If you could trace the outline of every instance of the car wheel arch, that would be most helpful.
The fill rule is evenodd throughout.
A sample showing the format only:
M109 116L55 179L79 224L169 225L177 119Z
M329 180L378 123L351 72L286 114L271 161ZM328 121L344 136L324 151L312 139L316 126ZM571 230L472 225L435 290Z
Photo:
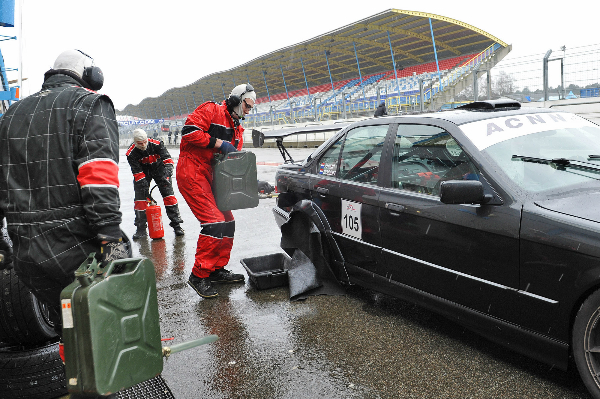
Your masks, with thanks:
M317 204L310 200L301 200L294 205L289 213L289 221L296 217L301 217L305 218L317 228L322 238L321 242L324 247L323 250L328 250L331 258L329 263L335 263L337 267L343 267L345 261L336 241L333 236L331 228L326 218L324 213ZM345 271L341 274L348 276Z
M584 304L596 291L600 291L600 280L595 284L590 286L583 292L581 294L573 304L570 311L569 318L569 324L568 328L569 334L568 341L572 353L573 348L573 330L577 316L581 308Z

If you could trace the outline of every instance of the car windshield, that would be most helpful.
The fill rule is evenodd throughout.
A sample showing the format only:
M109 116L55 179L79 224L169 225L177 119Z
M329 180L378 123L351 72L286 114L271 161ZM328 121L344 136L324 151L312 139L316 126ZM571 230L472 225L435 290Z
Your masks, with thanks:
M498 118L472 123L462 129L478 148L496 163L502 171L520 188L531 193L537 193L545 191L562 191L575 185L588 184L597 184L600 179L600 127L576 115L564 113L540 113Z

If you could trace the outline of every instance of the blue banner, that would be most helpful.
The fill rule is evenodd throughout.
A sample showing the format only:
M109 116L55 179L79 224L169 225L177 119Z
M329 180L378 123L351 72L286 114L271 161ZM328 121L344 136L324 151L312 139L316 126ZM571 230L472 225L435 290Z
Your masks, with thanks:
M5 27L14 27L15 0L0 0L0 26Z
M141 120L123 121L119 121L119 125L125 126L130 125L139 125L156 124L161 123L165 121L164 119L144 119L146 120Z

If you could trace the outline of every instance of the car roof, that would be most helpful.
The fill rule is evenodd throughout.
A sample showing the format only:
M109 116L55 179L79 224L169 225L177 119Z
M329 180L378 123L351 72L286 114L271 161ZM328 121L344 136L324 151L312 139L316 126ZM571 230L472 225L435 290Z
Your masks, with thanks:
M525 107L519 108L515 107L513 108L491 109L455 109L446 111L408 114L396 116L390 116L374 118L356 122L351 125L352 127L373 124L374 120L378 123L406 123L412 120L419 119L427 119L427 118L447 121L457 125L509 115L518 115L536 113L551 113L562 112L557 110L529 107Z

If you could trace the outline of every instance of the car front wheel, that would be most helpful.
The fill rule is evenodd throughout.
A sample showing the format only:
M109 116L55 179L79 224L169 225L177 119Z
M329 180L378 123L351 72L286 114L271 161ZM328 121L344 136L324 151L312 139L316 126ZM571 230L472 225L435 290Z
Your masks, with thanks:
M573 355L580 375L584 383L588 390L594 398L600 399L600 290L597 290L584 301L577 314L573 328L572 341Z

